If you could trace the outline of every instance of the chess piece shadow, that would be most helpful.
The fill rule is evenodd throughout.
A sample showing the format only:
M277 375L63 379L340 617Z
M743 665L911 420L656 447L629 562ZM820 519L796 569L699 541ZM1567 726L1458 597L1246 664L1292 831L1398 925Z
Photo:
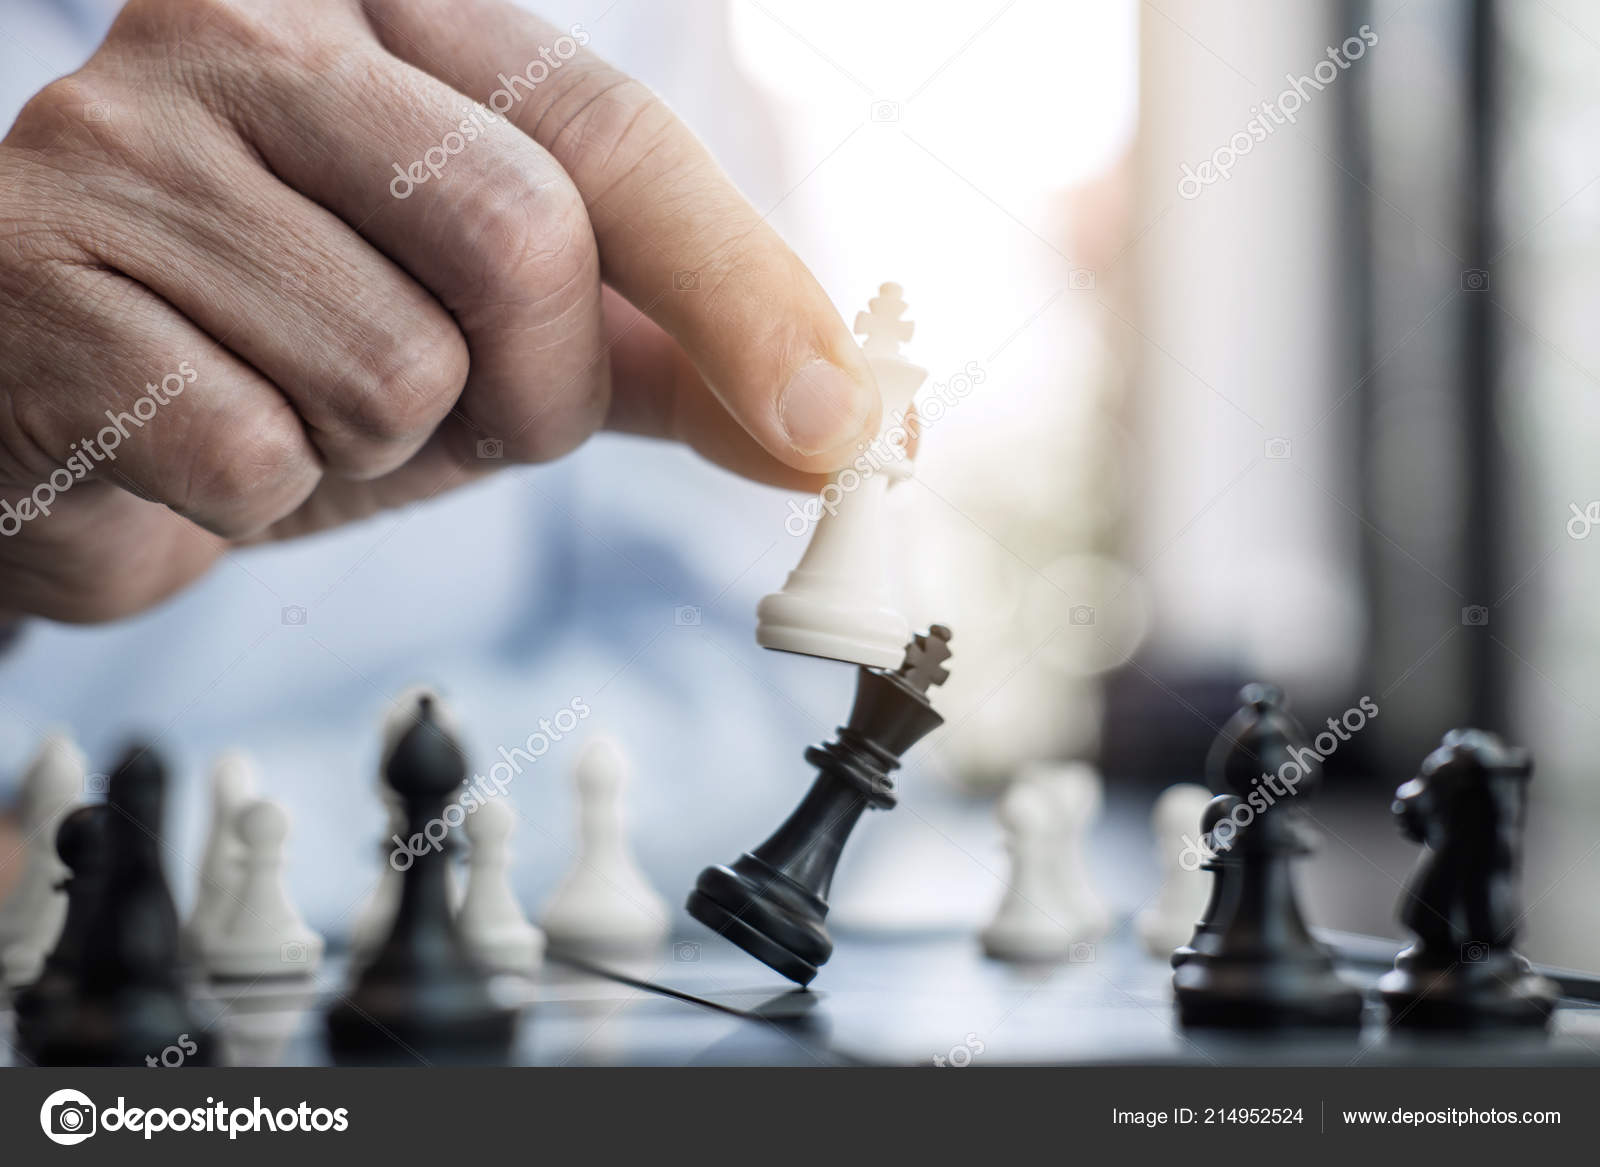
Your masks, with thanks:
M1509 748L1496 736L1477 730L1453 730L1423 763L1417 776L1397 789L1393 810L1405 835L1426 848L1399 904L1399 921L1417 938L1379 983L1391 1028L1400 1031L1455 1030L1502 1027L1539 1030L1547 1025L1559 993L1556 984L1534 973L1513 948L1518 919L1515 885L1520 858L1527 789L1533 762L1526 750Z

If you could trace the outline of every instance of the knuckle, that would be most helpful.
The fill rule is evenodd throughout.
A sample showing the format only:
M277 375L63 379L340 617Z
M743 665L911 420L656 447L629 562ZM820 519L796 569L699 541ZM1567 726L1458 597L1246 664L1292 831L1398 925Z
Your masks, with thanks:
M562 292L591 273L598 280L597 251L584 204L570 180L546 174L531 177L518 166L505 165L488 173L464 200L460 217L461 243L460 262L467 266L463 278L491 302L505 302L518 286L536 288L536 299Z
M340 421L358 435L384 443L407 441L432 430L463 391L470 359L464 340L453 325L443 320L432 320L382 332L363 347L357 375L345 388Z
M524 423L504 438L505 456L516 462L534 464L552 461L571 452L596 432L603 423L609 404L609 380L604 374L586 371L566 383L552 388L542 403L536 404Z
M245 425L229 424L225 440L189 441L187 471L174 497L168 501L171 508L217 534L233 539L251 535L293 510L311 490L319 475L319 467L310 453L298 419L280 414Z
M22 147L51 145L61 141L64 126L75 126L90 131L95 141L105 146L115 146L130 134L134 118L115 116L125 96L122 90L95 72L86 69L57 79L33 96L18 114L8 141Z

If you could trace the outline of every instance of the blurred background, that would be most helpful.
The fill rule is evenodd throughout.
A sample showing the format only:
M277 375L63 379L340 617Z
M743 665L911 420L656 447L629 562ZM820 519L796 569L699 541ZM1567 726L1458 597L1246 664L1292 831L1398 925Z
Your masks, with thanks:
M1389 820L1388 796L1451 726L1478 724L1530 746L1538 760L1525 880L1531 957L1600 969L1600 800L1589 772L1600 636L1600 481L1587 454L1599 436L1600 12L1575 0L1311 0L851 0L562 0L533 6L666 96L815 272L849 321L884 280L900 282L918 329L904 352L930 372L917 477L891 491L894 586L912 620L955 629L945 726L907 758L901 807L860 826L834 887L843 926L976 926L997 902L1007 867L989 803L1031 761L1084 758L1106 774L1107 812L1090 843L1103 894L1132 911L1156 882L1149 803L1171 781L1203 781L1203 756L1247 679L1279 682L1312 732L1368 697L1380 713L1332 755L1315 815L1323 840L1305 881L1314 923L1386 935L1412 851ZM676 448L606 435L557 465L511 471L456 495L301 543L237 554L191 592L139 618L106 628L28 627L0 665L0 772L13 779L48 728L66 725L100 766L135 732L154 740L175 770L170 870L181 902L190 899L204 836L207 760L232 745L257 757L264 790L292 810L291 882L313 925L338 936L377 880L385 815L374 794L379 720L391 696L417 680L440 686L458 709L479 772L579 696L594 715L517 780L519 890L534 910L575 857L569 770L586 734L612 734L633 757L630 835L653 882L676 903L705 863L728 860L776 827L810 780L800 754L847 715L852 670L756 648L753 610L805 550L785 524L790 496L738 481ZM118 6L111 0L10 0L0 15L0 114L89 55Z

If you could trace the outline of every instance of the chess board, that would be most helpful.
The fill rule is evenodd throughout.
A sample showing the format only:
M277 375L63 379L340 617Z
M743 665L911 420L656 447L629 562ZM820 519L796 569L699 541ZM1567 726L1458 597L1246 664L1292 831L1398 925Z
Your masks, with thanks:
M1225 1066L1600 1065L1600 1006L1592 1002L1600 982L1570 975L1550 1035L1493 1035L1399 1039L1386 1033L1375 1008L1359 1034L1271 1033L1249 1034L1184 1031L1175 1021L1167 963L1146 956L1122 929L1094 950L1094 959L1035 968L987 960L969 935L931 934L892 937L840 933L835 958L809 990L798 989L709 932L686 933L651 959L613 962L552 958L530 987L511 1062L526 1066L935 1065ZM346 983L345 961L335 955L312 984L261 983L237 987L196 986L196 1014L219 1038L231 1064L251 1066L317 1066L330 1064L321 1014ZM1380 971L1387 943L1340 936L1333 942L1346 976L1369 987ZM449 1059L397 1049L395 1065L449 1064ZM0 1032L9 1037L11 1016L0 1013ZM9 1040L0 1055L19 1064Z

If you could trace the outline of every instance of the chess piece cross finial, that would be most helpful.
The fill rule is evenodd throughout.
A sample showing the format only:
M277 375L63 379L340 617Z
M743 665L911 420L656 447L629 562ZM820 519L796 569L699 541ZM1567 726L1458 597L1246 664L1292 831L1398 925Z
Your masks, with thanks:
M901 285L891 282L880 285L879 295L869 300L869 311L858 312L853 331L864 337L863 350L870 357L898 357L900 343L911 340L914 330L914 322L900 319L908 307L903 298Z

